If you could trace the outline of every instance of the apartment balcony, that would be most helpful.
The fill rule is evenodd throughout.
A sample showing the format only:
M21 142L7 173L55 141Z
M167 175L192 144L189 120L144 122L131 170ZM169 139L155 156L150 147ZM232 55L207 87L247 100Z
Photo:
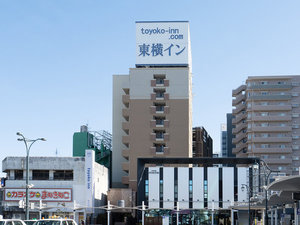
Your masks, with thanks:
M291 121L292 119L291 115L287 115L285 116L252 116L251 120L254 121Z
M249 142L262 143L287 143L292 141L292 137L254 137L250 140L248 140Z
M123 176L122 179L122 183L128 185L129 183L129 176Z
M267 158L269 159L264 159L265 163L266 161L266 164L270 165L268 164L292 164L292 158L287 158L283 159L279 158Z
M168 87L169 85L169 80L164 80L166 79L163 80L160 82L155 81L157 80L151 80L151 87Z
M242 111L242 110L246 110L246 105L241 103L235 106L237 108L233 109L232 113L235 115Z
M123 149L122 152L122 156L126 159L128 160L129 159L130 151L129 149Z
M123 162L122 165L122 170L126 171L127 173L129 170L129 162Z
M237 95L241 92L246 90L246 85L242 85L240 86L236 89L232 90L232 96L236 96Z
M273 154L292 153L292 148L253 148L251 151L252 153L257 154Z
M239 94L241 95L236 96L236 98L232 100L232 105L234 106L238 104L239 103L244 100L245 101L246 100L246 96L243 94Z
M249 109L246 110L248 111L288 111L292 109L291 105L254 105Z
M237 114L235 118L232 119L232 124L236 124L240 122L241 120L246 118L247 116L247 114L245 113L243 114L242 112L241 114Z
M130 97L127 93L126 95L122 95L122 101L124 104L128 104L129 103Z
M290 100L292 96L289 94L285 94L287 95L256 95L248 96L248 100L254 100L252 101L259 100Z
M123 144L128 145L130 140L129 136L122 136L122 142Z
M236 154L237 153L241 151L243 150L241 149L247 148L247 143L241 143L237 144L235 148L232 149L232 153Z
M239 143L242 139L247 137L246 133L238 133L240 134L236 135L236 137L232 139L232 143L235 144Z
M232 129L232 133L235 134L239 133L240 131L247 128L247 124L245 123L240 123L236 125L236 127Z
M292 127L290 126L269 126L265 127L261 126L254 126L256 127L252 127L248 129L248 131L255 132L288 132L292 131Z
M162 128L168 128L169 126L169 120L165 120L161 121L151 120L150 123L150 128L159 128L157 129Z
M124 108L123 110L122 108L122 116L126 119L130 118L129 117L129 109L128 108Z
M129 130L129 122L122 122L122 128L127 134Z
M252 85L248 87L248 90L288 90L292 88L292 84L255 84L257 85Z

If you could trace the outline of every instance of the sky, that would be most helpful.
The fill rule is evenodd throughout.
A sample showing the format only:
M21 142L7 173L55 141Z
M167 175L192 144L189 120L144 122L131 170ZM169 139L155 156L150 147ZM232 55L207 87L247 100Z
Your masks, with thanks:
M128 74L130 68L135 67L135 21L161 21L188 20L190 25L193 71L193 126L204 126L213 139L215 153L220 150L220 125L226 122L226 114L232 111L232 90L243 84L248 76L283 75L300 75L300 69L300 1L296 0L218 0L197 0L193 1L161 0L142 1L62 0L0 0L0 119L1 125L0 144L0 161L9 156L26 156L24 143L18 142L16 132L21 132L26 137L32 139L42 137L46 138L47 142L38 142L33 145L30 152L30 156L72 156L72 137L74 132L78 132L81 125L88 124L90 130L95 131L103 130L112 131L112 74Z

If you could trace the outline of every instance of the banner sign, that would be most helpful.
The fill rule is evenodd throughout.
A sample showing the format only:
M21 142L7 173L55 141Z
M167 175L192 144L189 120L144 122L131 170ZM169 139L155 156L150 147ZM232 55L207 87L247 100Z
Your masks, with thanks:
M57 188L30 188L29 191L29 200L32 201L38 201L43 200L43 202L58 202L56 201L63 202L71 202L72 200L72 189L70 188L63 188L65 189ZM4 195L4 200L7 201L17 201L24 200L26 197L26 189L16 188L5 188Z
M170 65L191 66L190 34L189 33L189 23L186 21L174 21L158 22L152 21L154 22L136 22L136 66L143 65Z

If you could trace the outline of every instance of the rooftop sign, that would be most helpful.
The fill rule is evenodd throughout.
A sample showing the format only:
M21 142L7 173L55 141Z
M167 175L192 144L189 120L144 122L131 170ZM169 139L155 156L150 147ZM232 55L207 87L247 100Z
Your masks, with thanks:
M163 66L191 66L191 53L190 44L189 23L186 21L169 21L165 22L136 22L136 66L146 66L150 65Z

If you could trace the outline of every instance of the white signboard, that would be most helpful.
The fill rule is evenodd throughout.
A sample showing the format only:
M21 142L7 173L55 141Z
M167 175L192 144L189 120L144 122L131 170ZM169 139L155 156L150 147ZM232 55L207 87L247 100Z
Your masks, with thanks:
M95 154L94 150L86 150L85 153L85 187L86 185L85 192L86 200L87 212L91 213L93 212L94 200L94 177L93 179L94 170Z
M29 200L32 201L38 201L42 200L44 202L58 202L56 201L63 202L71 202L72 200L72 189L70 188L30 188L29 191ZM26 197L26 189L16 188L5 188L4 200L7 201L17 201L24 200Z
M158 66L160 65L181 66L187 66L191 67L191 57L190 42L189 25L188 21L174 21L170 22L166 21L167 22L136 22L136 66L143 66L154 65Z

